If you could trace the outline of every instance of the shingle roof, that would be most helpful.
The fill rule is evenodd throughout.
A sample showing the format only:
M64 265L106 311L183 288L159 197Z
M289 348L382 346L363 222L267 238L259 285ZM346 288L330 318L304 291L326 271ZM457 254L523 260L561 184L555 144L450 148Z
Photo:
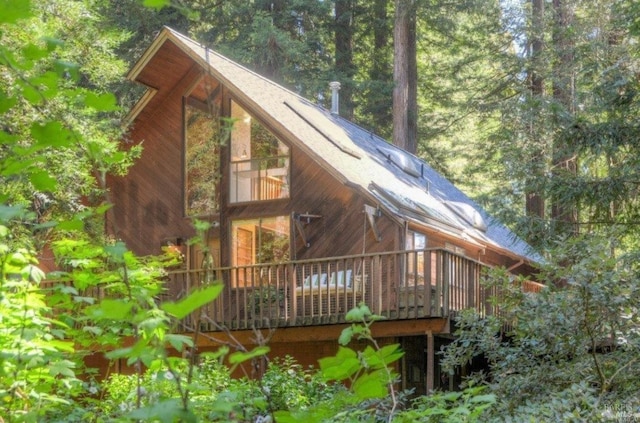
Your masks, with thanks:
M541 257L504 225L490 216L477 204L421 159L398 148L381 138L311 102L169 28L164 28L154 43L156 46L168 38L196 61L209 73L224 84L234 96L250 109L255 116L279 125L276 130L286 136L341 181L355 187L371 196L388 212L397 217L453 234L460 237L499 249L531 261L542 261ZM138 64L128 76L134 80L140 69Z

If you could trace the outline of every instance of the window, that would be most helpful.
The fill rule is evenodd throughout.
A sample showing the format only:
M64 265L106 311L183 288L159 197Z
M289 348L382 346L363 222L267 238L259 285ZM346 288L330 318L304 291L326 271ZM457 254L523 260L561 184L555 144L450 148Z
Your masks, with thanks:
M416 232L410 231L407 238L407 250L421 250L426 248L426 235Z
M218 184L220 177L220 140L221 134L219 124L219 117L209 112L209 105L191 97L186 97L184 105L185 151L185 212L187 216L194 216L211 215L218 212L219 206Z
M236 102L231 102L231 116L233 123L230 139L231 160L230 165L230 187L229 194L231 203L270 200L289 197L289 148L253 118L240 106Z
M288 216L279 216L274 217L232 221L232 266L240 267L266 263L279 263L289 261L290 257L290 221ZM252 273L240 270L235 286L245 286L251 283Z
M421 285L424 284L425 258L425 254L429 254L423 251L426 247L427 240L425 235L417 232L409 231L407 238L407 250L416 250L409 253L407 260L407 283L411 285L417 283Z

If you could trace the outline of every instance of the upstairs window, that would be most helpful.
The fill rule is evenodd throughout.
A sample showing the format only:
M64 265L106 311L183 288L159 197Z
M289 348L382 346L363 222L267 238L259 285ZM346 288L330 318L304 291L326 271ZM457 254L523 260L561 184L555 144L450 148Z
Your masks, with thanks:
M407 258L407 278L406 280L408 285L418 284L421 285L425 283L424 279L425 265L425 259L432 258L429 254L422 251L426 249L427 243L427 239L426 235L417 232L409 231L407 239L406 248L411 251Z
M187 216L207 216L219 212L220 149L221 141L220 119L216 107L211 108L211 103L204 102L191 96L185 98L184 109L185 149L184 153L185 167L184 179L185 183L185 212Z
M278 139L245 111L241 106L231 101L231 117L233 124L230 139L230 182L229 197L231 203L272 200L289 197L289 166L290 158L289 147Z
M426 235L417 232L409 231L407 239L407 250L421 250L426 248L427 238L426 240Z

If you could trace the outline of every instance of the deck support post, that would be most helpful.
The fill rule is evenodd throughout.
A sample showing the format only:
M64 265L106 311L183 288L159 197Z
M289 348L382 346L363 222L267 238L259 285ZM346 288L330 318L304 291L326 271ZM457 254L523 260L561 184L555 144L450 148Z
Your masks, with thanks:
M428 395L434 390L434 374L435 370L434 349L434 337L432 331L426 331L427 344L426 381L426 389Z

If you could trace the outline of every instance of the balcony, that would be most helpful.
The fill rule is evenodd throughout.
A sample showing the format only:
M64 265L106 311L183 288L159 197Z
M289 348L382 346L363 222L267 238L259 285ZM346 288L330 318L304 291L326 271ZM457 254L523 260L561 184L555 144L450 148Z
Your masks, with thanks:
M251 201L257 201L272 200L282 198L288 198L289 194L287 184L289 169L289 156L275 156L277 157L258 158L235 161L230 164L230 185L229 196L232 203Z
M198 325L201 331L253 329L319 325L344 323L347 311L364 301L374 313L393 320L447 317L462 309L474 307L484 316L498 312L489 300L495 293L481 286L480 281L487 267L478 262L443 249L426 249L351 256L226 268L171 271L167 274L166 298L176 299L197 288L213 283L224 282L225 288L220 296L183 322L186 331ZM536 292L543 286L529 281L522 288L528 292Z

